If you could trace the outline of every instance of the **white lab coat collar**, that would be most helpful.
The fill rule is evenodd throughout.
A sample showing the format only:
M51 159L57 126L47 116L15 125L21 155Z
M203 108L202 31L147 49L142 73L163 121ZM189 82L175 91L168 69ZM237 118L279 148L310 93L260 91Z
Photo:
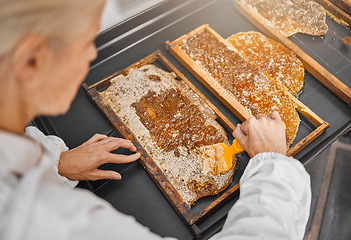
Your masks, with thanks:
M29 137L25 135L18 135L0 130L0 170L13 172L20 175L24 175L23 174L39 164L43 154L44 149L40 143Z

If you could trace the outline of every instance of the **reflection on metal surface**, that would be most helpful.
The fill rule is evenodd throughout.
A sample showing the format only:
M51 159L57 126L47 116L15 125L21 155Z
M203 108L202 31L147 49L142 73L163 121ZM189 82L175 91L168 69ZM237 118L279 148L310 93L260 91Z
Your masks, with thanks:
M100 31L103 31L114 25L123 21L141 12L164 1L165 0L147 0L149 1L141 0L107 0L103 14L101 26Z
M132 43L126 47L97 63L92 66L91 66L90 70L106 62L112 58L124 52L142 42L161 32L170 27L180 22L194 14L206 8L210 5L214 4L218 0L212 0L212 1L197 8L196 11L191 12L179 18L175 21L174 21L169 24L162 27L148 35L147 35L139 40ZM161 19L166 17L171 13L176 11L188 4L188 2L184 2L186 3L179 5L179 7L175 8L172 9L159 16L154 18L147 22L131 30L117 38L105 44L98 49L99 50L108 46L120 40L133 33L143 29L147 26Z

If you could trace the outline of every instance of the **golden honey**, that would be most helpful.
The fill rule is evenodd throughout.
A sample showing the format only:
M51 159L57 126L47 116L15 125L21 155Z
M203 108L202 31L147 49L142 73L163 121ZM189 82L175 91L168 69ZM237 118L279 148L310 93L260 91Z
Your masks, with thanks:
M251 9L250 14L259 14L269 22L260 22L263 24L273 26L281 31L287 37L299 32L311 35L323 35L327 32L328 28L326 24L326 10L316 2L308 0L268 0L264 1L260 0L238 0L242 5L247 6Z
M174 89L170 89L158 94L152 91L151 91L137 102L132 104L143 125L149 130L152 137L159 147L163 148L166 151L173 151L181 147L185 147L190 150L194 150L203 146L226 141L226 138L223 133L213 126L204 127L206 122L206 118L196 105L195 105L185 96L178 90Z
M248 62L258 67L262 73L267 75L277 80L281 84L293 95L297 94L302 88L304 81L304 68L302 62L298 59L294 53L275 41L258 32L254 32L243 32L235 34L229 37L227 41L232 44L242 57Z
M256 66L248 62L236 52L230 49L211 34L207 32L199 32L184 40L180 46L182 50L186 52L190 57L221 85L224 89L232 94L235 98L239 102L255 116L260 113L270 115L274 110L279 113L286 127L287 145L291 144L297 133L299 122L299 117L295 109L295 105L289 97L272 81L266 75L262 74L260 69Z

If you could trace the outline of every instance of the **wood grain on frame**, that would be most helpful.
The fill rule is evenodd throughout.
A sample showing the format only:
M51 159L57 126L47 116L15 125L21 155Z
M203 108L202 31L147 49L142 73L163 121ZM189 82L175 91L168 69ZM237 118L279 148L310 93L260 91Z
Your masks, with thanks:
M324 7L334 15L348 23L351 27L351 0L329 0L331 1L325 0L314 0ZM338 7L334 7L333 4L337 6Z

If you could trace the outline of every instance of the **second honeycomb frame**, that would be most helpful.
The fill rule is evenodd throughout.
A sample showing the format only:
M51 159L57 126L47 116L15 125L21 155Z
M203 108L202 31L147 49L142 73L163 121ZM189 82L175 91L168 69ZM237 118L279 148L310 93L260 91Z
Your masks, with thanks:
M192 58L182 50L180 46L184 40L200 32L207 32L214 36L220 42L226 45L230 49L233 47L207 24L205 24L171 42L167 41L166 44L168 50L204 85L230 110L243 122L249 118L253 117L245 107L240 104L237 100L231 97L228 97L228 94L217 87L218 85L216 81L206 72L202 68L198 66ZM312 132L290 148L287 153L288 156L294 156L325 131L329 127L329 123L322 119L300 101L286 91L285 92L297 106L297 110L311 121L317 127Z

